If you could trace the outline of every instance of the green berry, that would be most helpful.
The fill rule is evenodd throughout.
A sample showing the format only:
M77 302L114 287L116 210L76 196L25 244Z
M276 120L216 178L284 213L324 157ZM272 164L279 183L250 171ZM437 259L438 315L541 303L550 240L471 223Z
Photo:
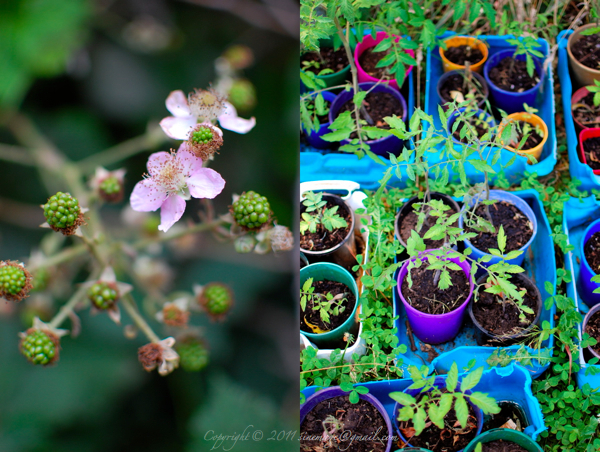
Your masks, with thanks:
M196 131L192 132L192 141L199 144L203 143L204 144L210 143L213 139L213 134L211 128L204 126L206 127L201 127Z
M0 267L0 292L7 293L13 295L20 293L27 284L27 278L25 274L24 269L18 266L6 265Z
M21 342L21 351L31 363L36 364L46 365L53 361L57 354L57 348L55 343L48 334L40 330L33 330L24 337Z
M68 193L59 192L48 199L48 202L43 206L45 218L50 226L56 229L65 229L74 226L80 215L79 201Z
M229 92L228 100L240 111L247 111L253 108L256 104L256 92L252 83L245 79L239 79L234 81Z
M121 185L118 179L113 176L109 176L101 182L99 187L100 191L110 196L113 196L121 192Z
M209 352L203 342L195 338L189 338L181 342L177 343L176 349L180 357L180 365L185 371L192 372L196 372L201 370L207 366L209 362Z
M267 198L258 194L253 191L249 191L242 194L232 205L232 212L236 222L240 225L248 229L258 229L268 222L271 216L270 205Z
M212 283L206 286L202 294L202 303L209 314L219 316L228 312L233 303L231 293L228 287L219 283Z
M103 310L109 309L115 304L118 299L118 292L114 284L100 281L92 285L88 290L88 296L89 298L96 308Z

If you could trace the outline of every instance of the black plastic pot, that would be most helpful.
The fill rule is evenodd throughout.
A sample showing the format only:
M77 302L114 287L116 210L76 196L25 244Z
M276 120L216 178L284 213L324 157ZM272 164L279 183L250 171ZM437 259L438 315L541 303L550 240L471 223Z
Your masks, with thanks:
M455 70L444 73L439 79L437 85L437 94L440 99L440 103L445 110L448 108L445 104L452 101L443 98L441 94L441 89L444 83L451 77L457 74L464 75L466 71L464 70ZM484 105L489 96L489 90L488 85L484 77L477 73L471 71L471 76L481 85L482 91L483 99L478 102L477 105L480 109L484 109Z

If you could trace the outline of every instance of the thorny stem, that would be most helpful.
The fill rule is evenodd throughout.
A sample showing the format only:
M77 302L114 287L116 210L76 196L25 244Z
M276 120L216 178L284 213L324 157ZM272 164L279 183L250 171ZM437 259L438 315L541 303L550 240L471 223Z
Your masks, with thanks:
M143 317L139 312L135 303L130 293L124 295L121 301L123 306L138 328L143 331L146 336L151 342L156 343L160 342L160 339L154 332Z

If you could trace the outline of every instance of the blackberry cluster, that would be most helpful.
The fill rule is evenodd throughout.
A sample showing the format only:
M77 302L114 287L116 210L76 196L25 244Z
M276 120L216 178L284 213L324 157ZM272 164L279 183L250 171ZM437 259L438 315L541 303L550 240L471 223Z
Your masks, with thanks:
M238 225L250 230L262 228L261 227L270 220L272 213L270 209L270 205L266 197L260 195L251 190L243 193L232 205L232 213Z
M15 295L23 290L27 283L27 278L23 269L16 266L7 265L0 267L0 291L8 294Z
M206 286L203 291L201 297L201 303L204 307L209 315L219 317L227 313L233 305L233 298L230 289L225 285L218 283L211 283Z
M54 361L58 356L57 344L55 342L48 334L40 330L33 330L26 335L22 340L20 345L22 353L31 363L36 364L47 365Z
M98 281L89 288L88 293L89 298L96 308L103 310L109 309L115 304L119 297L117 289L114 284L102 281Z
M193 132L191 137L194 142L199 144L201 143L205 144L210 143L213 139L213 134L212 130L208 127L204 126Z
M43 206L45 218L53 230L66 230L77 227L81 222L80 217L81 211L78 200L68 193L59 192L48 199L47 203Z
M194 338L187 338L182 341L177 343L176 349L180 357L180 365L185 371L192 372L198 372L205 368L209 362L209 352L205 345L201 340Z

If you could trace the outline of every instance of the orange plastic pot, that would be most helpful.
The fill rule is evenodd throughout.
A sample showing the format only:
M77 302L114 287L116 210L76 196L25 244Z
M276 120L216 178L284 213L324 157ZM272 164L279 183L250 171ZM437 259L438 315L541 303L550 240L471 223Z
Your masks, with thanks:
M470 65L470 70L481 73L484 64L488 57L488 48L483 42L473 37L461 36L456 36L447 39L444 41L447 48L465 45L479 49L483 53L483 58L477 63ZM446 58L444 49L440 47L439 51L443 64L444 73L452 70L465 69L465 65L460 65L453 63Z
M548 128L544 121L538 115L523 112L519 112L508 115L499 126L498 135L501 136L504 127L507 122L520 120L528 123L535 127L535 126L539 126L542 130L544 134L542 142L532 149L525 149L517 150L509 146L505 148L509 150L525 156L533 156L539 162L543 148L548 138ZM532 164L529 160L527 164ZM505 144L501 140L501 144Z

